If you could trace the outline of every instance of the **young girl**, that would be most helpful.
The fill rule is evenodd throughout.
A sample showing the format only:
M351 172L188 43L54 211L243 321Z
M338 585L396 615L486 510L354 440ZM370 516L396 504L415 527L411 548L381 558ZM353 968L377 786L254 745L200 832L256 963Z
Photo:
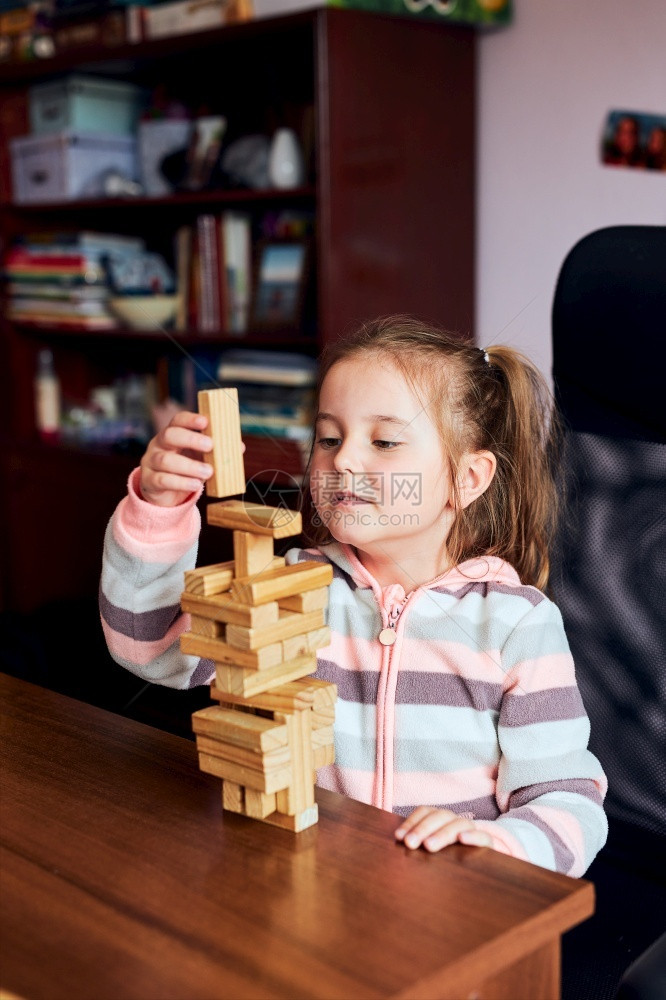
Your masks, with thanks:
M553 421L547 387L533 365L507 346L480 350L410 317L397 316L373 321L325 352L321 360L315 437L304 498L305 514L312 513L312 549L288 551L287 562L317 559L333 565L328 616L333 642L319 652L317 676L336 683L335 763L318 771L318 784L403 816L394 835L408 847L437 851L454 841L486 846L574 876L583 874L606 839L607 826L602 804L607 782L598 761L587 749L589 724L575 681L573 664L558 610L543 593L548 577L548 548L557 503L548 460ZM180 688L211 682L214 664L179 653L178 637L190 620L178 608L185 570L194 567L200 523L196 500L212 470L200 457L211 448L204 416L182 412L151 442L106 533L100 609L109 648L116 661L148 680Z

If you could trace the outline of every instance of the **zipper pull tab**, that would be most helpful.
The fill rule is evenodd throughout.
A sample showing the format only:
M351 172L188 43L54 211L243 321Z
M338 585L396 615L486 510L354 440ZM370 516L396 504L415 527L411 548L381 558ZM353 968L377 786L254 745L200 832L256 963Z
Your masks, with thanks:
M394 644L396 640L395 626L390 626L392 627L383 628L379 634L378 638L381 644L386 646L390 646Z

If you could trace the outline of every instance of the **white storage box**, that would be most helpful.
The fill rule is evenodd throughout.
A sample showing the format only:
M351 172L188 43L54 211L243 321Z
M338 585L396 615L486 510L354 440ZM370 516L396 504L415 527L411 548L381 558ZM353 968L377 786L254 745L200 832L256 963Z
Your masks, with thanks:
M142 92L135 84L77 74L71 74L61 79L32 86L29 90L29 117L32 134L52 134L67 130L82 132L104 132L130 136L135 130L141 108Z
M80 133L67 131L50 136L27 136L10 140L14 201L19 204L28 204L63 201L104 196L103 181L105 173L112 170L133 181L137 180L136 138L103 133Z

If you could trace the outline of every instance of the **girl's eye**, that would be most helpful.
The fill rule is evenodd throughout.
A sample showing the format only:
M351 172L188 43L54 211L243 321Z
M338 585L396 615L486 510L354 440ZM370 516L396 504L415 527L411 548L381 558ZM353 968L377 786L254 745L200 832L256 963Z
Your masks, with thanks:
M338 446L340 442L340 438L319 438L316 443L321 447L325 449L330 449Z
M396 441L380 440L376 440L372 442L374 446L381 450L393 450L399 446L400 442Z

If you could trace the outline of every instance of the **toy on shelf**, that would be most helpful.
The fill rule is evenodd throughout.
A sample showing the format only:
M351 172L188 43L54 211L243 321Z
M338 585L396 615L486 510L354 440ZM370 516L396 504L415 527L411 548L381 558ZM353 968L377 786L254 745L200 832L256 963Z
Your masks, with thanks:
M234 560L187 571L180 607L191 616L191 629L180 637L182 652L214 660L216 675L210 694L217 704L194 713L192 719L201 770L222 778L222 808L298 832L317 822L318 814L314 797L315 771L334 761L333 728L337 685L308 676L316 671L316 650L330 644L330 631L324 620L333 568L315 560L286 566L284 558L274 555L274 541L300 534L302 527L300 512L227 498L207 506L207 523L233 531ZM229 497L245 492L237 389L204 390L198 394L199 411L207 415L214 449L206 457L216 471L207 484L208 496Z

